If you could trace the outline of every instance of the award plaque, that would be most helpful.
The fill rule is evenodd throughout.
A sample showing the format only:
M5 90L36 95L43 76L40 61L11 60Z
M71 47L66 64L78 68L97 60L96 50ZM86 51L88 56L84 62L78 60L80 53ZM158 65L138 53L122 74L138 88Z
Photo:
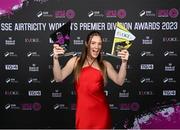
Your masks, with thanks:
M117 55L117 52L122 50L123 49L128 49L132 44L132 42L136 37L125 28L122 23L118 22L116 24L116 28L114 38L113 44L111 52L111 55Z
M70 38L70 31L71 21L68 21L68 22L64 24L64 25L59 28L54 32L50 35L50 38L53 40L54 44L57 44L64 48L66 52L69 48Z

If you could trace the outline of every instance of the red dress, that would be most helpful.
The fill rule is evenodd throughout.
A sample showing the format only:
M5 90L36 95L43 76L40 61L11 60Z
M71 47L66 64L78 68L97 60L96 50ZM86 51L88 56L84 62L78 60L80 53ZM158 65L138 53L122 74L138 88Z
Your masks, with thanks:
M90 65L81 69L80 75L79 77L79 81L75 84L77 96L76 123L76 128L79 129L108 129L112 128L111 122L111 118L110 113L109 106L103 89L104 85L103 76L101 71L95 68L94 68Z

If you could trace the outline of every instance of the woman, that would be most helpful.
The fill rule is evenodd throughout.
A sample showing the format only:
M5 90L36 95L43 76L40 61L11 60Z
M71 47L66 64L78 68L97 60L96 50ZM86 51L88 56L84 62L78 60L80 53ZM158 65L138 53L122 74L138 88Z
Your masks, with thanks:
M85 44L85 48L80 57L74 57L70 59L62 69L59 63L58 58L58 54L64 54L64 49L58 45L54 43L53 54L54 52L53 61L53 69L54 79L58 82L62 81L69 75L74 72L75 83L75 87L77 95L76 126L77 130L82 128L87 129L95 129L93 128L102 129L107 129L112 128L110 112L106 97L103 88L106 82L106 75L113 81L120 86L122 86L124 82L126 75L126 71L129 54L127 50L123 50L118 52L118 56L122 59L121 66L118 73L114 70L112 65L108 61L102 60L101 53L102 48L103 44L102 37L100 33L96 31L92 31L87 37Z

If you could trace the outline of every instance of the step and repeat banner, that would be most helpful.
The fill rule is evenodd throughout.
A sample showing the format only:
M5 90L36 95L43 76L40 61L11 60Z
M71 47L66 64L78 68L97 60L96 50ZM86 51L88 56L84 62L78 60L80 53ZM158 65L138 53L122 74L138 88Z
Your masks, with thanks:
M123 87L119 87L110 80L104 90L109 102L110 107L113 120L113 128L180 128L180 117L179 94L180 90L178 82L179 61L180 39L179 15L180 9L178 0L150 0L139 0L135 1L125 0L113 0L109 1L97 0L82 1L78 0L74 1L54 0L2 0L0 3L0 115L0 128L75 128L76 94L74 90L73 75L72 75L60 83L56 83L53 78L52 69L52 47L53 43L49 36L53 32L71 19L71 28L70 45L69 50L76 53L80 53L88 33L93 30L97 30L102 33L104 42L103 52L111 53L115 30L115 23L120 22L132 33L137 36L132 45L128 50L130 54L127 71L127 78ZM111 63L118 72L121 63L120 59L103 54L103 58ZM64 56L59 59L62 66L73 56Z

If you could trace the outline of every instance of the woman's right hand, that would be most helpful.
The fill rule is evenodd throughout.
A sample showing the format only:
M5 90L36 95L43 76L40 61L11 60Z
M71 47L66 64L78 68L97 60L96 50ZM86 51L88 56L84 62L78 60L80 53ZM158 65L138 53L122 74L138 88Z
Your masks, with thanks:
M63 55L65 52L64 48L59 46L58 44L53 44L53 53L54 57L56 57L57 59L58 55Z

